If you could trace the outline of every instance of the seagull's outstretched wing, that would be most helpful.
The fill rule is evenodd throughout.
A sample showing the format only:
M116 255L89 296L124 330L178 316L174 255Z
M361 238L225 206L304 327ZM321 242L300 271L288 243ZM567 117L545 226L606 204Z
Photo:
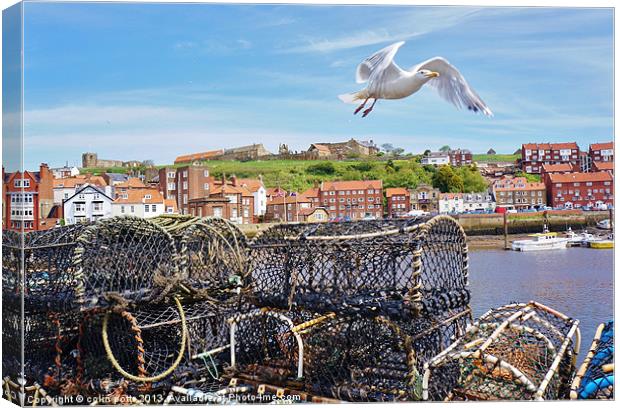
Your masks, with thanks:
M400 73L401 68L394 64L393 60L398 50L404 43L404 41L400 41L382 49L369 57L359 64L356 71L356 83L373 82L380 82Z
M420 70L425 69L437 72L441 75L430 80L427 84L435 88L441 97L455 105L459 109L464 107L475 112L479 111L488 116L493 116L492 111L469 85L465 79L457 69L442 57L434 57L415 66L412 70L416 72Z

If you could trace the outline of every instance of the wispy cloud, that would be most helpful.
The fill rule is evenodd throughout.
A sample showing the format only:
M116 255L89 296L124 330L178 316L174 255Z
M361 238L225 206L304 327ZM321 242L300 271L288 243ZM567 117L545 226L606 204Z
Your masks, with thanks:
M336 35L332 37L302 37L297 43L279 50L284 53L302 53L315 52L324 53L372 45L394 41L410 39L455 26L478 14L481 9L471 8L453 8L420 9L413 12L405 12L401 10L397 13L390 11L383 16L377 16L373 27L387 27L385 28L370 28L362 29L354 28L352 33L345 35Z

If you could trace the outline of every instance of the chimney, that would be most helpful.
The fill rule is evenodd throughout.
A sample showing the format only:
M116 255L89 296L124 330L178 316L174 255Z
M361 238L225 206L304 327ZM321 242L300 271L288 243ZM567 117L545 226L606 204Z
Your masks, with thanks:
M222 185L223 188L226 184L226 178L225 173L222 173L221 181Z
M231 178L232 186L237 187L237 178L234 174Z

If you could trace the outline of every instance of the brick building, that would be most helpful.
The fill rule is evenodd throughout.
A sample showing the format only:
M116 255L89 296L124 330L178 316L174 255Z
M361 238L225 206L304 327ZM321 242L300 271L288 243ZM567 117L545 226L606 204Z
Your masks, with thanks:
M545 184L541 182L528 182L525 177L516 177L514 178L506 178L496 181L493 185L493 193L497 207L513 207L517 209L539 208L547 205L547 197Z
M573 166L579 165L580 152L578 145L573 141L568 143L531 143L522 145L521 167L524 172L531 174L537 174L541 173L543 165L567 163Z
M608 142L604 143L595 143L590 145L588 154L592 161L605 162L613 162L614 158L614 149L613 142Z
M38 172L29 171L8 173L3 172L4 208L5 213L3 218L4 224L2 228L27 232L49 229L55 226L56 218L48 218L54 204L53 181L53 175L47 164L42 163Z
M179 213L184 214L189 214L189 200L208 197L210 192L211 185L214 184L214 178L209 175L209 169L205 166L199 166L189 165L177 168L169 167L164 167L159 170L159 189L163 194L165 199L170 199L174 198L176 200Z
M391 218L402 217L408 213L410 209L410 192L405 188L387 188L385 191L386 198L387 216Z
M265 215L265 222L297 222L304 221L304 211L314 208L313 206L312 199L300 194L295 194L293 195L281 196L273 197L267 201L267 209Z
M597 172L605 171L608 172L613 176L614 172L614 162L612 162L596 161L592 163L592 171Z
M607 172L593 172L587 173L550 174L547 179L547 191L548 201L552 207L571 208L580 208L584 207L597 208L602 208L608 206L613 206L613 178L611 174Z
M449 153L450 163L453 166L472 165L473 155L471 151L466 149L457 149L455 150L451 150L447 153Z
M319 188L321 206L325 208L329 212L330 218L349 218L353 220L357 220L365 218L382 218L383 214L383 186L381 180L369 180L365 181L358 180L354 181L326 181L322 182Z
M250 224L254 223L254 197L251 191L242 186L236 185L236 181L230 184L223 179L219 186L214 183L208 194L201 197L189 198L187 208L189 214L201 217L217 217L226 219L237 224Z

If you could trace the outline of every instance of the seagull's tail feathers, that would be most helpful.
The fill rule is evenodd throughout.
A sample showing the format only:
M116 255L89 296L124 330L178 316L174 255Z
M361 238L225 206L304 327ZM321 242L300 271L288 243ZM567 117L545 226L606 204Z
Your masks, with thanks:
M338 95L338 97L342 102L352 104L356 103L356 101L362 100L366 99L365 92L364 90L345 94Z

